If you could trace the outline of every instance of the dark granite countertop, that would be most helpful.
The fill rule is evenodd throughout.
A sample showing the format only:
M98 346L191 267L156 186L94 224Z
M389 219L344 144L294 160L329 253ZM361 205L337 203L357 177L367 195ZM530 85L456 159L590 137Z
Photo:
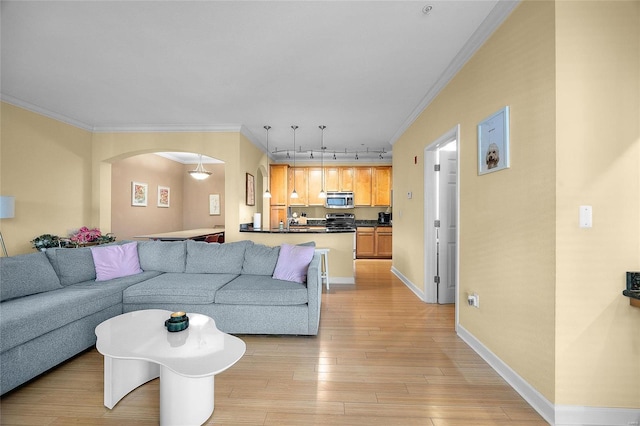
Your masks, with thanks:
M381 224L376 220L356 220L356 227L392 227L392 225L390 224Z
M279 230L279 228L267 229L254 229L253 227L249 227L246 229L240 229L240 232L262 233L271 234L296 233L324 234L345 233L352 233L356 231L352 229L350 230L339 230L327 231L326 228L319 227L315 227L303 226L297 225L299 226L291 226L288 230L286 227L282 230Z
M623 295L631 298L640 300L640 291L624 290L622 291Z

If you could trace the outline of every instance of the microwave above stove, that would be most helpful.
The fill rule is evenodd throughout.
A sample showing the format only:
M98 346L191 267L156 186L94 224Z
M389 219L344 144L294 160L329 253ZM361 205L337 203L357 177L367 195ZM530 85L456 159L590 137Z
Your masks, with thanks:
M354 196L353 192L327 192L326 196L325 205L326 208L354 208Z

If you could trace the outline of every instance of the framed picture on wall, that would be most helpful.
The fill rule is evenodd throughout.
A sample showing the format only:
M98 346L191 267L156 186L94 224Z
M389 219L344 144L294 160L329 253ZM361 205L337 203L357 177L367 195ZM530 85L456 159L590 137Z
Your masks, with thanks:
M157 197L158 195L157 202L157 207L168 208L170 205L170 187L162 186L158 185Z
M220 194L210 194L209 197L209 214L212 215L219 215L221 214L220 203Z
M148 184L139 182L132 182L132 206L147 206L148 194Z
M480 175L497 171L509 168L509 107L505 106L504 108L493 114L481 122L478 126L478 174Z
M255 185L254 176L248 173L246 173L246 204L250 206L254 206L255 204Z

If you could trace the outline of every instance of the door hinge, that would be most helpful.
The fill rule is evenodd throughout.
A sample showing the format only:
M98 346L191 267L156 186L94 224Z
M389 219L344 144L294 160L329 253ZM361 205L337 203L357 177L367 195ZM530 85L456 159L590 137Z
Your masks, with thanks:
M440 226L440 220L435 220L434 223L434 227L439 228Z
M440 164L435 164L434 166L434 170L435 172L439 172L440 170Z
M438 276L434 276L434 283L439 284L440 282L440 277Z

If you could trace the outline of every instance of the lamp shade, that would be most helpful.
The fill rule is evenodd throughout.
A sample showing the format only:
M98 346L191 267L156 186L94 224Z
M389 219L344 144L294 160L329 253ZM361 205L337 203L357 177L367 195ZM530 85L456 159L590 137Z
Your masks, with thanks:
M15 214L15 196L0 196L0 219L14 218Z

